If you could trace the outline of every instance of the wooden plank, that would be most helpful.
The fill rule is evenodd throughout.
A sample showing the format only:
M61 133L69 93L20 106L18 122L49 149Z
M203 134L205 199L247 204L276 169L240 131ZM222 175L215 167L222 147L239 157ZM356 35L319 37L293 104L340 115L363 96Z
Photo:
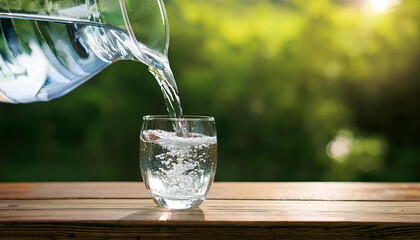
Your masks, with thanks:
M253 223L258 224L266 222L359 222L382 223L415 223L420 224L420 202L389 202L325 201L281 201L259 200L206 200L200 208L183 211L168 210L161 208L157 208L151 199L74 199L72 200L0 200L0 222L31 222L48 221L52 222L61 221L91 221L95 222L108 221L133 221L154 224L161 221L175 221L229 223L239 224L244 223Z
M28 224L14 225L13 228L0 224L0 239L5 239L9 240L18 239L32 239L36 240L49 239L84 239L88 240L111 239L130 239L134 240L157 239L303 239L321 240L328 239L367 239L371 240L398 239L402 239L407 240L420 238L419 229L419 225L409 225L401 226L397 224L378 225L376 224L365 224L361 225L352 223L339 224L307 223L292 224L284 223L269 227L257 227L253 226L237 227L218 225L205 226L183 225L174 225L170 226L166 225L142 226L141 224L129 226L112 223L107 224L95 225L87 223L45 223L41 224L33 223Z
M416 183L374 183L340 182L238 182L234 183L228 182L215 183L208 196L209 199L250 199L283 200L323 200L346 201L371 201L375 200L384 201L420 201L420 184Z
M361 183L339 182L287 182L281 183L259 182L217 182L213 184L207 199L255 199L278 200L324 200L347 201L420 201L420 184L416 183ZM149 198L143 182L75 182L71 183L65 182L60 183L0 183L0 199L54 199L77 198L132 198L134 199Z
M351 223L336 224L314 223L281 223L274 226L266 227L268 226L259 227L251 226L239 227L219 225L198 226L190 225L156 225L144 226L140 224L130 226L117 224L112 222L99 225L95 225L88 223L62 223L36 223L20 224L8 225L0 224L0 239L14 240L29 239L37 240L68 239L98 240L101 239L129 239L133 240L158 239L262 239L309 239L313 240L338 239L351 239L355 240L362 239L376 240L393 239L402 239L406 240L413 239L420 239L420 227L417 225L379 224L359 224Z
M0 199L52 199L75 198L149 198L146 188L142 182L43 182L39 183L0 183Z
M240 238L251 239L394 239L420 239L420 204L416 202L327 201L229 200L206 200L200 208L182 211L169 210L155 207L151 199L57 199L55 200L0 200L0 239L66 239L74 237L81 239L157 239L168 237L175 239L185 239L189 238L198 239L236 239Z
M97 183L0 183L0 239L168 239L236 239L240 238L251 239L420 239L420 184L380 183L215 183L207 199L199 208L181 211L168 210L156 207L148 195L142 182L117 183L113 182L101 182Z

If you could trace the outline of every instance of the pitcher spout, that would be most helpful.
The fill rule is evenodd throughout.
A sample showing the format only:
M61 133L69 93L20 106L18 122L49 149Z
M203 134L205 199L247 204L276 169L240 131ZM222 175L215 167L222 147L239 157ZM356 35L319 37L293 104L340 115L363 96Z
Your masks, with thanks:
M66 94L95 75L110 64L118 60L134 60L142 62L148 65L154 65L154 59L167 59L169 36L166 14L162 0L44 0L36 1L24 0L20 1L4 0L0 6L0 43L5 47L0 50L0 102L25 103L40 101L48 101Z

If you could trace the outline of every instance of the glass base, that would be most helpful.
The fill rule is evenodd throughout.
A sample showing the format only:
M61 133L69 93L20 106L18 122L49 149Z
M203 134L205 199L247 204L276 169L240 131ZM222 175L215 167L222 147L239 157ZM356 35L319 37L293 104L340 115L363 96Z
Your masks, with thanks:
M184 209L189 209L197 207L205 200L203 199L173 199L163 198L152 195L153 201L159 206L161 206L170 209L175 209L179 210Z

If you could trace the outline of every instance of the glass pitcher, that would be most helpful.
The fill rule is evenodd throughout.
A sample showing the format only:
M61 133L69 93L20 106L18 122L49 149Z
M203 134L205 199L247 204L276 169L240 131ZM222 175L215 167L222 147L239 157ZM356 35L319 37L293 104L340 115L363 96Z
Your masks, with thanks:
M0 102L19 103L26 103L40 101L48 101L66 94L117 60L138 60L150 66L156 66L167 61L167 52L169 41L169 33L165 9L162 0L14 0L0 0Z

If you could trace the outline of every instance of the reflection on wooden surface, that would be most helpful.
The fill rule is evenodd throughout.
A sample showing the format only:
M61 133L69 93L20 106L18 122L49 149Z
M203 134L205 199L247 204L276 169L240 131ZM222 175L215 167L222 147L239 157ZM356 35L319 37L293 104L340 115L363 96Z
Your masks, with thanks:
M168 238L183 239L188 238L211 239L217 238L230 239L244 238L267 239L391 239L420 239L420 184L352 183L215 183L208 198L199 208L187 210L169 210L157 207L149 197L142 183L1 183L0 188L0 239L35 239L65 238L71 235L81 239L131 239Z

